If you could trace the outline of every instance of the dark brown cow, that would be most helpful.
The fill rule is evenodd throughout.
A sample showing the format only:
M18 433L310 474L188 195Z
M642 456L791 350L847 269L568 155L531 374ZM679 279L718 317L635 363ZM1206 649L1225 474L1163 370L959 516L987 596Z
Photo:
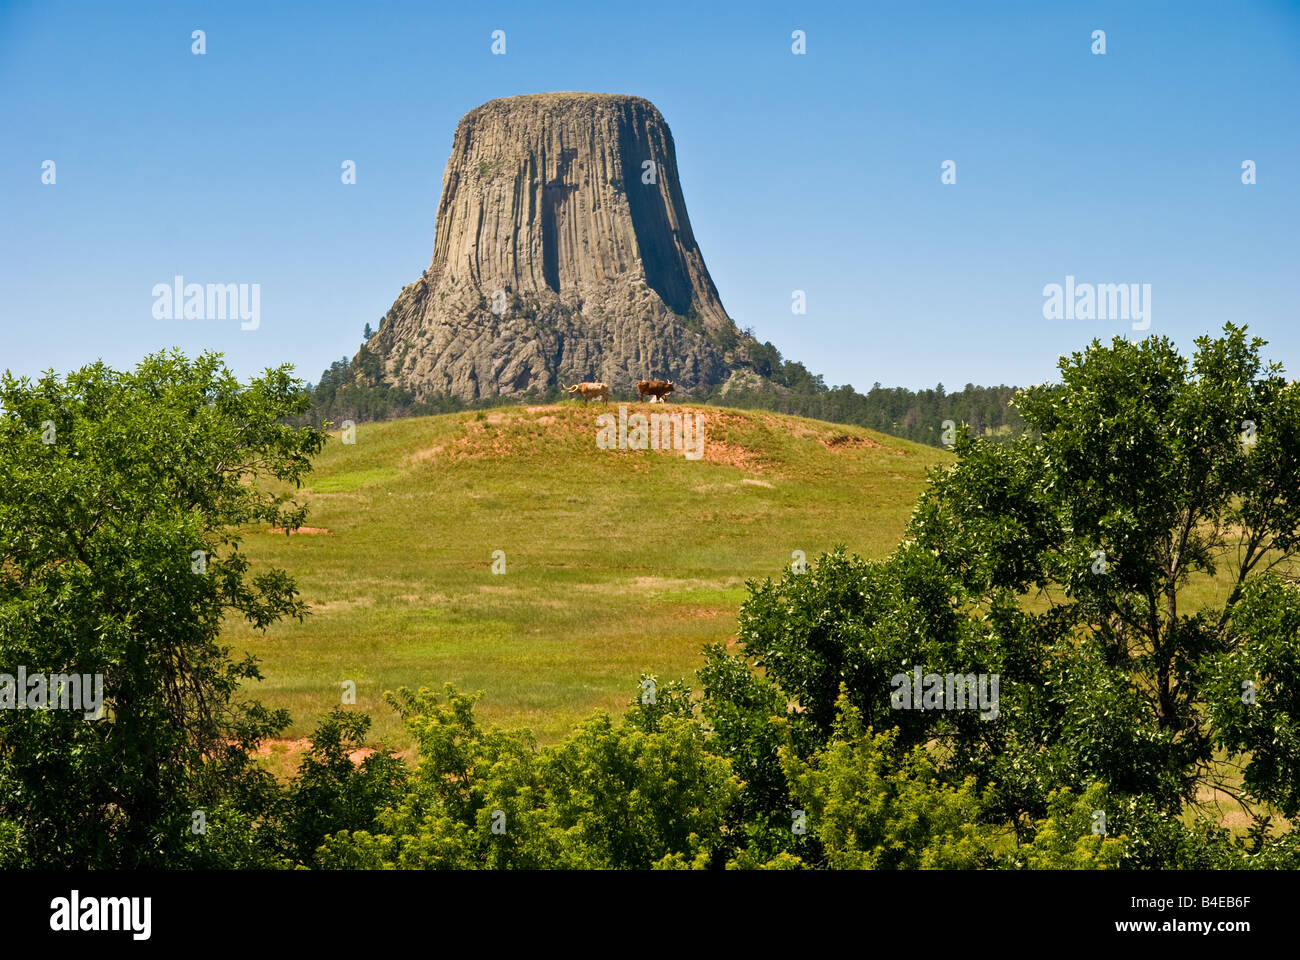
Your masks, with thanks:
M665 401L666 395L674 391L676 387L672 381L656 380L643 380L637 382L638 399L643 401L646 396L651 396L651 403L656 398L661 402Z

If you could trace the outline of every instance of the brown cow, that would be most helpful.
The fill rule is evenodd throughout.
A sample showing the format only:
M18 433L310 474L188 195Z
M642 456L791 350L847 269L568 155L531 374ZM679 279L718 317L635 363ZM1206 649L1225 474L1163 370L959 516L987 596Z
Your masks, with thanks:
M660 402L664 402L667 394L675 391L675 385L672 381L656 380L643 380L637 382L638 399L643 401L646 396L652 397L650 402L654 402L656 397Z
M584 382L567 387L567 393L580 395L586 401L598 398L607 403L609 390L607 384L600 382Z

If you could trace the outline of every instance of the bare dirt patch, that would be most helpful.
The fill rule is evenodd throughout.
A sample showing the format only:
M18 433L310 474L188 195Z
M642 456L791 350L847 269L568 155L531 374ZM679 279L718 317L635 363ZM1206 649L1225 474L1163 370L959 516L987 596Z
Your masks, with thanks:
M758 455L739 445L711 438L706 434L703 459L707 462L722 464L746 471L761 472L764 466Z
M329 535L333 533L329 529L307 526L303 526L292 530L287 531L291 535L301 534L312 535ZM269 529L271 534L285 534L287 528L279 527Z
M275 753L282 753L291 758L295 758L309 750L313 744L309 738L289 739L276 739L264 740L260 743L256 751L259 756L268 757ZM368 757L376 752L374 748L368 747L362 747L349 752L348 757L354 764L359 765Z
M282 748L283 752L300 753L310 748L312 742L307 737L298 739L269 739L261 742L256 751L259 756L270 756L277 747Z

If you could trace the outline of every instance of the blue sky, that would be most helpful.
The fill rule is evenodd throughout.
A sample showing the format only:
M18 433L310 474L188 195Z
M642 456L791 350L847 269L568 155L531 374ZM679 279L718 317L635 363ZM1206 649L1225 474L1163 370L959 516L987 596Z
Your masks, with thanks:
M162 347L221 350L241 376L287 361L313 382L328 362L356 351L364 323L375 322L430 261L437 199L455 125L465 112L490 98L552 89L632 93L654 101L672 128L691 223L724 304L735 320L835 384L919 386L1038 382L1053 377L1056 358L1098 337L1136 336L1127 320L1044 320L1043 287L1072 275L1080 282L1151 284L1151 328L1190 349L1192 338L1236 320L1272 342L1266 353L1300 376L1296 283L1300 200L1300 3L676 3L132 3L0 2L0 369L65 371L100 358L121 368ZM261 284L261 324L154 319L152 288L179 273L192 282ZM491 32L506 30L507 55L491 55ZM806 31L807 55L791 54L792 30ZM356 161L357 184L340 183L342 161ZM192 30L205 30L207 53L191 54ZM791 313L794 289L806 291L807 315ZM1241 183L1242 160L1255 161L1257 184ZM1090 52L1095 29L1106 31L1106 55ZM956 162L956 184L940 183L943 161ZM41 183L43 161L56 161L56 183Z

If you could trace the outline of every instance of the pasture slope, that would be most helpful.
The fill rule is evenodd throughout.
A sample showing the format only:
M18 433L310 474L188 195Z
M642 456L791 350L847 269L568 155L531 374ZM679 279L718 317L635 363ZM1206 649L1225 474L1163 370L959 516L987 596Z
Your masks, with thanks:
M898 543L929 468L952 461L948 453L866 430L782 415L680 404L629 404L629 412L699 414L705 425L704 457L691 461L678 452L598 449L596 418L619 404L568 402L359 425L349 445L335 431L298 498L311 506L306 531L293 535L249 531L243 546L258 564L272 563L291 572L312 612L304 623L277 624L264 635L233 627L227 641L260 657L266 678L251 694L294 715L293 737L307 737L319 716L340 703L343 680L356 683L357 708L373 715L373 736L403 750L411 746L381 694L400 685L482 691L479 715L499 725L530 727L542 742L553 742L596 707L619 711L633 694L642 671L666 681L691 675L704 643L732 641L747 578L777 577L799 549L811 560L840 541L863 556L882 557ZM504 551L504 574L493 573L494 551Z

